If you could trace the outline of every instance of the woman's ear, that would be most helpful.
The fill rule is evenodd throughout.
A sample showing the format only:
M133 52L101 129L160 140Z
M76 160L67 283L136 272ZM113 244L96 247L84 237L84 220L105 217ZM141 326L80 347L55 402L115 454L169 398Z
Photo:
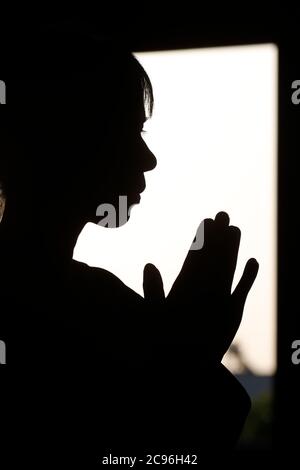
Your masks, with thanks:
M1 221L2 220L5 208L5 199L1 192L1 188L0 191L0 223Z

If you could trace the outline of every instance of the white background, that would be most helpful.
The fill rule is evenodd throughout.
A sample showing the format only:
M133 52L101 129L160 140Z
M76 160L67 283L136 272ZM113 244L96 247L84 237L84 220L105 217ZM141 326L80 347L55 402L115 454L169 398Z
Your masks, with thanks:
M87 224L80 236L73 256L91 265L105 268L117 275L129 286L142 295L142 270L147 261L154 263L162 272L166 295L177 276L200 221L207 217L214 217L220 209L229 213L232 224L240 227L242 235L238 265L235 279L236 283L248 258L256 257L260 265L259 273L247 302L242 324L236 338L247 364L258 374L271 374L275 371L276 259L277 137L277 48L271 44L261 45L187 50L136 54L149 76L153 85L155 98L154 116L145 126L147 133L144 138L158 160L156 170L146 174L147 187L139 206L134 207L129 223L118 229L106 229L93 224ZM225 361L234 372L237 365L228 357Z

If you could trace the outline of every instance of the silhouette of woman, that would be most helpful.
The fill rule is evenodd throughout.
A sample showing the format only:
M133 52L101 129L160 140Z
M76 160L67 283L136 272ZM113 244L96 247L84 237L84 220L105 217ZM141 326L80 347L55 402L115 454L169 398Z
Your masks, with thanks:
M107 42L85 33L50 30L35 36L15 53L17 62L25 61L31 76L6 81L9 109L1 125L1 154L0 175L6 199L5 213L1 225L1 269L6 292L1 323L8 346L8 363L18 371L18 381L26 379L27 387L16 407L20 437L24 445L23 459L39 455L63 462L96 462L106 453L129 455L145 451L197 450L203 453L209 448L230 449L237 440L250 407L249 397L232 375L220 363L239 326L245 301L257 273L257 261L250 260L234 293L231 288L239 246L240 230L229 226L228 214L220 213L215 220L205 220L205 244L202 250L190 252L169 296L165 300L160 275L154 266L146 265L144 275L145 300L110 273L72 260L73 247L85 222L98 222L96 210L100 203L111 203L117 208L119 195L127 195L129 205L139 202L139 195L145 188L144 173L156 167L156 159L140 136L144 122L152 114L153 94L149 78L134 56ZM28 419L34 424L30 433L25 423ZM33 438L36 443L33 451L28 444Z

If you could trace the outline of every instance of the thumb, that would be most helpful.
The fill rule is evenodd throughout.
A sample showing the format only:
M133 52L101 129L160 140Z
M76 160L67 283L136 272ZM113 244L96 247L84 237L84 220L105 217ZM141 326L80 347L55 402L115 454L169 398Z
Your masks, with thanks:
M152 301L160 301L165 299L165 297L162 278L160 272L153 264L149 263L144 266L143 288L144 290L144 296L145 300Z
M239 308L243 309L245 303L249 292L254 282L258 272L259 265L256 259L252 258L247 261L243 274L232 295L232 299Z

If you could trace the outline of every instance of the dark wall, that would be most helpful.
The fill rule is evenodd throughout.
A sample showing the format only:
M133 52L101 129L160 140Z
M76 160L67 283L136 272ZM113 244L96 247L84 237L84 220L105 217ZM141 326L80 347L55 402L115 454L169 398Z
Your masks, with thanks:
M285 449L289 451L296 450L299 432L300 418L299 414L300 392L298 382L300 378L300 366L293 365L291 361L291 345L293 340L300 339L299 319L300 315L299 300L299 259L298 200L299 180L298 166L300 143L300 106L293 105L291 101L291 83L300 77L300 16L299 9L282 9L274 8L267 11L243 2L237 10L221 8L216 4L208 12L205 4L199 2L194 6L186 6L180 2L180 7L174 4L170 7L154 6L150 2L144 5L126 6L111 5L104 7L100 5L97 11L81 14L74 12L61 13L45 12L38 17L33 15L27 21L15 19L8 33L6 45L11 40L19 41L21 31L29 32L34 24L54 22L76 16L92 24L94 29L100 33L116 37L135 51L254 43L265 42L274 42L279 46L280 60L279 87L279 227L278 233L279 237L278 314L278 372L276 382L275 425L275 440L277 448ZM9 73L15 68L7 50L6 55L10 64ZM220 76L220 92L222 92L222 80Z

